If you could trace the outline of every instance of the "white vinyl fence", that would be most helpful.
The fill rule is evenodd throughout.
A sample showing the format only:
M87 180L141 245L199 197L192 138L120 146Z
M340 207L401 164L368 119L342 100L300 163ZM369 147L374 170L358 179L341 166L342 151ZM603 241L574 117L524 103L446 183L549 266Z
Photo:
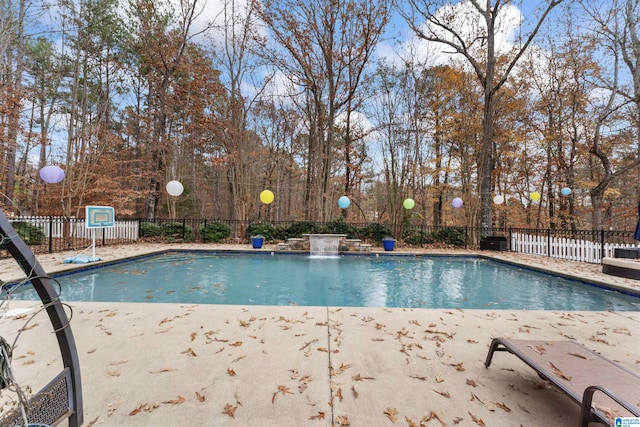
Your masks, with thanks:
M137 221L116 221L114 227L99 229L87 229L85 223L84 219L69 218L69 222L68 237L72 237L82 239L91 239L95 231L96 239L115 240L138 240L138 232L139 230ZM21 217L18 219L10 219L9 222L24 222L41 229L47 238L62 238L64 233L65 223L64 219L45 217Z
M535 255L592 263L600 263L603 257L613 257L615 248L638 248L638 245L605 243L604 246L599 242L541 235L533 235L522 233L513 233L511 237L511 250L516 252Z

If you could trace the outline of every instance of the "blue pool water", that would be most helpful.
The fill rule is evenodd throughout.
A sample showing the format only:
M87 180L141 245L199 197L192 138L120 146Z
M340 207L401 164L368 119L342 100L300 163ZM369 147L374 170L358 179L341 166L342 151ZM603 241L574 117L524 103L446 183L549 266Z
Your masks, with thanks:
M61 298L66 301L151 302L250 305L357 306L378 307L555 310L597 310L640 311L640 298L605 290L579 282L480 258L468 257L346 256L330 259L316 259L301 255L283 255L251 254L232 255L216 253L169 253L57 277L62 289ZM35 293L24 291L18 298L35 299Z

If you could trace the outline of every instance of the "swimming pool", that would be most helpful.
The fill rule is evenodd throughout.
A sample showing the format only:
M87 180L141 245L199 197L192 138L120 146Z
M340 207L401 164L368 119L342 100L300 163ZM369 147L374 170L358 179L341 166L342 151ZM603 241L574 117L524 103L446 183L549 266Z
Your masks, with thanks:
M59 276L62 291L61 298L66 301L141 302L253 305L355 306L378 307L490 309L569 310L592 310L640 311L640 298L602 289L576 281L477 257L344 256L326 259L316 259L303 255L235 254L213 253L180 253L171 252ZM12 295L21 299L36 299L35 292L21 291Z

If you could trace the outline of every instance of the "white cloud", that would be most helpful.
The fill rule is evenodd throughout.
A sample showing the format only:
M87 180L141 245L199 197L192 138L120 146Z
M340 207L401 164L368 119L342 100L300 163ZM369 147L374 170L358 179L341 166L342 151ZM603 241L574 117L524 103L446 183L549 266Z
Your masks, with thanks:
M452 55L453 49L445 44L427 41L416 36L409 28L404 39L396 48L386 43L382 43L377 51L377 55L393 64L398 64L410 59L417 62L430 63L434 65L448 64L459 59L459 55ZM478 46L480 42L478 38L479 34L486 33L486 23L478 11L473 7L469 1L463 1L453 5L447 5L438 10L434 15L438 20L447 21L450 27L461 36L467 45ZM495 43L497 53L505 53L512 49L520 31L523 17L520 9L513 5L503 7L497 21ZM452 35L439 28L432 27L434 33L446 40L454 41ZM416 22L424 28L426 34L427 28L424 23Z

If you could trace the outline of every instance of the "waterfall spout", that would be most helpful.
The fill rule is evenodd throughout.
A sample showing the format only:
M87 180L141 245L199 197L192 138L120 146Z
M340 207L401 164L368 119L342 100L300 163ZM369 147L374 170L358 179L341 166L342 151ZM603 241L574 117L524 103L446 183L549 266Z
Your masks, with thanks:
M306 234L303 236L308 236L310 247L310 257L338 257L339 244L340 240L347 236L344 234Z

